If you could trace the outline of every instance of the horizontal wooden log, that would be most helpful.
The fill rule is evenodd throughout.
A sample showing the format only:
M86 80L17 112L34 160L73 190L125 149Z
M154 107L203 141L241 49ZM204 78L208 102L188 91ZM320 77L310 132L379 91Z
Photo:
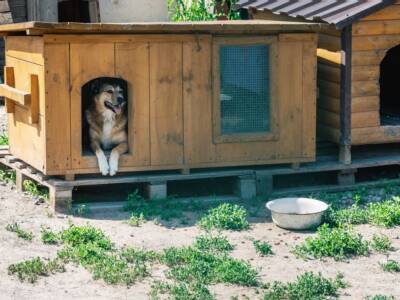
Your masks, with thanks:
M367 65L363 66L353 66L352 69L352 81L379 81L380 71L380 66L378 65Z
M334 66L322 64L320 63L318 66L317 74L318 78L328 81L334 82L336 83L340 83L340 77L341 73L340 72L340 68Z
M378 21L363 21L354 23L352 27L353 31L353 36L379 35L400 34L400 20L388 20L384 21L380 20Z
M27 93L23 91L21 91L15 88L11 87L6 84L0 84L0 96L2 96L15 102L22 105L29 105L30 103L31 97L30 93Z
M379 97L352 97L352 113L367 112L376 111L374 112L379 112L379 104L380 102ZM326 96L321 96L318 100L318 107L322 108L329 111L339 114L340 112L340 99Z
M353 81L352 84L352 96L354 97L375 96L379 96L380 92L380 90L379 81L373 80L369 81Z
M389 6L369 15L362 19L363 21L372 20L393 20L400 19L400 5L391 5Z
M351 118L351 128L358 128L375 127L380 125L379 111L372 111L370 112L366 112L352 113ZM318 117L318 120L327 125L331 127L339 129L340 127L340 115L336 113L332 112L319 108L317 113Z
M328 61L332 63L340 65L341 63L341 54L340 52L330 51L325 49L319 48L317 50L317 55L318 59L323 59Z
M387 50L391 48L400 44L400 35L374 35L372 36L357 36L353 37L352 46L353 51L361 51L382 50Z
M387 49L382 50L362 51L353 51L352 54L352 63L353 67L356 66L364 66L364 65L368 66L375 65L379 65L384 57L385 57Z
M318 48L325 49L331 51L339 51L341 47L340 37L336 36L329 35L325 34L319 34L318 44Z
M340 84L333 82L326 81L321 79L319 79L318 82L319 93L323 95L324 95L336 98L340 98Z
M352 130L352 145L374 144L391 143L396 142L400 142L400 126L379 126L372 128L373 127L367 128L358 128Z
M340 139L340 130L320 123L318 123L317 130L317 135L323 139L337 143L339 143Z

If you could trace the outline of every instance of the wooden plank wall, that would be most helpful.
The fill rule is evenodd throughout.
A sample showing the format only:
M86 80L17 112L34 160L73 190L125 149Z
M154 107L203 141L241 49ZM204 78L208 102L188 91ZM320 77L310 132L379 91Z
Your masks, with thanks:
M398 0L395 4L374 13L353 24L352 90L353 114L352 121L357 123L352 128L352 144L359 144L380 143L394 141L400 141L399 137L395 135L391 130L389 135L385 134L385 129L380 127L379 104L380 88L379 84L380 68L380 64L386 53L389 49L400 44L400 1Z

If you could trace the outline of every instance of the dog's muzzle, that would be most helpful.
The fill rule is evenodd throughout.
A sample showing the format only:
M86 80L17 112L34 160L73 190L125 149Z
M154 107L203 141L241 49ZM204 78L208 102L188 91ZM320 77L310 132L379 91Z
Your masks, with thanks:
M125 104L125 102L121 103L119 103L115 105L108 101L104 101L106 102L104 103L105 107L111 110L116 114L120 114L122 111Z

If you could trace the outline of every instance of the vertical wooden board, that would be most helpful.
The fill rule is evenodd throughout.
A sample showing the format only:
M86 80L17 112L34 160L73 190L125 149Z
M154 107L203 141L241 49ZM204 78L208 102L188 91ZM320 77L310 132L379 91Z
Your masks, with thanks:
M303 102L303 79L303 46L301 42L279 42L279 69L278 73L279 105L280 122L279 125L279 157L283 158L302 157L302 134L300 134L303 128L302 108Z
M100 77L115 77L114 48L114 43L70 43L70 73L71 95L71 146L72 168L97 168L97 161L95 155L82 157L82 115L81 92L82 86L91 80Z
M132 155L123 155L120 159L120 166L144 166L150 164L150 130L149 117L150 113L149 80L149 43L118 43L116 46L116 75L120 77L128 82L128 131L129 153Z
M316 79L317 69L316 48L316 44L312 42L303 42L303 52L302 50L303 58L302 63L303 73L302 77L303 81L303 103L302 108L303 122L302 155L306 157L315 157L316 139Z
M182 43L176 43L172 42L166 43L150 43L150 129L151 151L151 166L164 165L175 165L183 163L183 146L184 142L183 129L183 112L182 89Z
M57 171L63 172L71 168L71 141L70 137L71 133L70 102L70 79L69 44L46 44L44 53L45 55L45 67L46 71L45 76L46 102L45 114L46 126L46 171L54 172Z
M40 106L38 124L29 124L31 112L28 106L15 105L13 114L8 114L8 128L10 152L15 156L41 171L45 171L45 138L44 105L45 94L44 87L44 68L42 66L24 61L11 57L6 57L7 65L14 68L15 83L15 87L20 90L30 93L30 79L32 74L37 75L39 82L39 100Z
M212 139L212 121L211 68L211 36L202 36L196 41L183 43L183 90L184 112L184 154L185 164L192 164L212 162L215 161L215 146Z

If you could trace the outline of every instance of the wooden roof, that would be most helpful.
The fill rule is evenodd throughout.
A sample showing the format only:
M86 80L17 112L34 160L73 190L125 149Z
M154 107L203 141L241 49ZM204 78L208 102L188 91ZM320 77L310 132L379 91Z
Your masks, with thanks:
M329 24L334 24L339 30L350 24L389 5L393 4L396 0L311 0L298 0L294 1L290 0L239 0L235 7L239 8L252 9L269 11L277 15L288 16L295 18L301 18L312 21L321 22L325 22Z
M297 32L317 32L327 24L303 22L267 21L269 20L239 20L237 21L218 21L196 22L174 22L152 23L153 22L116 24L106 23L58 23L36 22L30 22L2 25L0 27L0 36L11 35L33 35L56 34L106 34L117 33L121 34L140 33L240 33Z

